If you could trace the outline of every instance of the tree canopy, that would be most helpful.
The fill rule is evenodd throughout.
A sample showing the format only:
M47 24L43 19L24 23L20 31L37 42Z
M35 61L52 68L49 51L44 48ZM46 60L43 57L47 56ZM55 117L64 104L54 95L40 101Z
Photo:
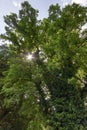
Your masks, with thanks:
M58 4L50 6L48 12L48 17L41 20L37 19L38 15L38 11L31 6L27 1L26 1L21 4L21 8L18 14L12 13L3 17L6 24L5 29L6 30L5 34L1 34L0 37L1 39L9 44L0 47L0 129L2 130L6 129L7 130L41 130L87 130L87 67L87 29L83 30L82 31L82 27L87 23L87 7L84 7L78 4L73 3L72 5L68 5L61 10ZM27 57L31 54L31 58Z

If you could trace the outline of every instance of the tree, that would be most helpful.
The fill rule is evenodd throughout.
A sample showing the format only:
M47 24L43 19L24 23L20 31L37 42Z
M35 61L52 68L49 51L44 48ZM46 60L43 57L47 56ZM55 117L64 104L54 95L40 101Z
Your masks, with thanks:
M6 34L1 36L3 39L8 40L9 43L11 43L9 46L10 51L11 55L8 61L9 63L9 68L6 73L5 76L4 85L3 85L1 94L5 95L4 96L4 105L7 109L5 110L8 110L6 114L8 115L6 122L4 120L4 124L2 124L3 129L6 124L12 129L34 129L34 127L39 130L40 129L46 127L42 124L44 124L45 117L41 115L43 115L43 111L40 113L39 102L39 95L37 89L35 88L38 83L35 84L33 80L37 80L34 78L37 78L38 75L35 77L33 73L36 73L37 68L38 70L37 63L35 66L32 62L28 63L26 60L26 55L28 54L28 50L30 53L33 49L34 51L38 50L37 46L38 40L38 32L37 34L38 24L36 19L37 13L37 11L31 7L31 5L27 3L29 2L26 2L22 3L22 8L19 12L19 16L13 13L11 13L11 15L4 17L7 25L5 28L6 30ZM9 121L9 116L12 121L13 122ZM34 57L35 57L36 53L33 53ZM43 123L41 123L39 125L39 121ZM19 126L19 125L21 121L21 126ZM17 118L19 120L14 120ZM11 115L12 113L12 117L11 119ZM27 127L26 125L27 122ZM24 29L25 27L25 31ZM30 76L30 80L29 78Z
M52 121L51 123L54 127L56 129L80 129L81 125L84 126L83 129L87 129L85 128L87 124L84 125L84 122L86 122L86 117L82 116L85 111L84 103L84 99L86 99L82 97L82 95L86 95L82 94L84 89L86 90L87 81L84 78L85 77L86 79L86 56L85 56L87 49L87 42L85 41L84 40L83 35L81 32L81 27L87 22L86 9L86 8L80 6L75 4L71 5L73 6L68 5L61 11L60 16L59 18L54 19L54 16L51 22L48 18L43 21L42 27L43 25L43 30L45 30L45 35L41 34L44 36L44 46L45 54L47 55L48 59L47 68L50 70L48 74L45 74L45 79L51 93L51 101L53 97L53 103L57 112L54 112L51 117L52 117ZM80 9L81 10L83 11L81 13ZM50 78L48 80L47 76L48 77ZM83 81L85 80L85 84ZM81 114L78 113L80 112Z
M18 15L13 13L4 17L7 25L5 28L6 30L6 34L1 34L1 39L8 40L11 44L9 47L12 55L9 60L9 68L5 76L4 80L4 84L2 88L2 92L0 92L4 94L4 104L8 109L13 108L14 112L20 117L21 115L24 122L24 124L21 120L22 125L26 126L25 129L30 130L36 129L37 130L44 129L49 130L47 129L58 130L70 130L68 129L77 130L87 130L87 112L85 104L86 100L87 88L87 72L86 74L87 66L86 54L87 52L87 34L86 30L82 30L82 26L87 22L87 16L86 14L87 8L81 6L77 4L68 5L61 10L58 4L49 6L49 16L40 22L37 19L37 12L29 3L25 1L22 5L22 9L20 10ZM28 53L32 55L32 60L27 61L26 57Z

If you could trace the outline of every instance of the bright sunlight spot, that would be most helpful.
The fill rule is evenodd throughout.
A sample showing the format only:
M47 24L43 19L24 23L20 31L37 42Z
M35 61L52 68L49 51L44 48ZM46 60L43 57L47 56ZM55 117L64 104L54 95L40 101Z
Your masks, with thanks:
M29 53L26 57L27 60L32 60L33 57L32 54Z

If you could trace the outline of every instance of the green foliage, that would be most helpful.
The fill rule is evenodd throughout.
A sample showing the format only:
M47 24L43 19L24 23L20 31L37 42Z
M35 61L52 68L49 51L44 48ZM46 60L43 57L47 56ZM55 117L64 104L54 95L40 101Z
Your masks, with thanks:
M49 10L49 16L40 22L37 19L38 11L31 7L31 5L26 1L21 5L21 9L18 15L13 13L4 17L6 25L5 30L6 28L6 34L1 34L1 38L11 43L8 48L10 52L10 56L5 61L3 56L5 56L3 53L0 53L0 57L3 57L1 62L7 67L0 69L0 74L4 73L3 81L1 77L2 83L0 98L3 94L3 102L2 100L3 107L3 111L0 107L1 120L0 123L2 123L2 127L3 129L6 125L13 130L13 129L17 129L34 130L32 129L41 130L87 130L87 108L86 104L87 92L87 72L86 74L87 66L87 59L86 55L87 51L87 30L81 30L82 26L87 22L87 8L81 6L77 4L68 5L61 10L58 4L50 6ZM28 54L32 54L32 58L28 60L27 57ZM13 122L9 123L10 119ZM6 51L6 57L8 53Z

